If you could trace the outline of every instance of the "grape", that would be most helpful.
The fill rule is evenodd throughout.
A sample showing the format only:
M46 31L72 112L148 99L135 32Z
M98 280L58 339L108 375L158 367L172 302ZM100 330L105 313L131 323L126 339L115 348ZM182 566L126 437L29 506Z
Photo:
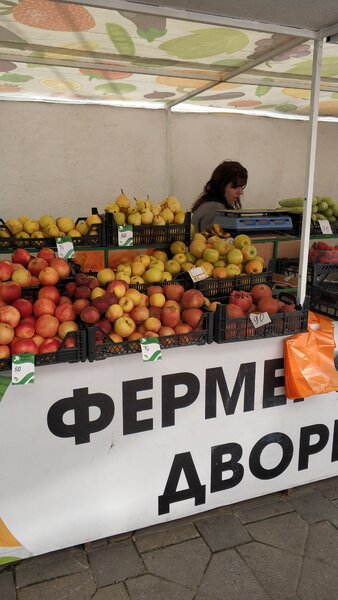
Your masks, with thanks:
M258 58L266 51L275 49L277 45L283 42L287 41L287 36L279 34L274 34L269 38L265 38L258 40L255 44L256 47L255 52L248 56L248 59L253 59ZM309 44L301 44L294 48L285 51L273 58L269 59L269 62L281 62L287 60L291 58L300 58L311 54L311 48Z

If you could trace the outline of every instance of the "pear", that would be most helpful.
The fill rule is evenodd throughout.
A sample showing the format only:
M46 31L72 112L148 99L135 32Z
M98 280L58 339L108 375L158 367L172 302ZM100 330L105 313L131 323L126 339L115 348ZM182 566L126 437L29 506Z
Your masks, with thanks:
M30 237L33 238L44 238L44 235L42 231L38 230L38 231L33 232Z
M179 213L182 209L180 202L175 196L169 196L167 200L167 207L175 214Z
M21 222L19 220L15 219L10 219L5 222L7 227L11 232L11 233L15 235L23 230L23 226Z
M138 226L141 225L141 214L138 212L128 215L127 220L128 224L130 224L134 226Z
M121 212L119 212L114 214L114 218L116 225L120 226L125 224L126 218L125 214Z
M136 207L138 206L129 206L126 211L126 214L129 215L139 212L140 212L138 208Z
M115 214L118 213L120 209L118 204L116 202L112 202L107 205L106 204L105 211Z
M25 215L21 215L18 219L18 222L19 220L22 225L23 225L26 220L30 218L29 217Z
M144 210L146 209L146 200L143 200L134 198L136 205L136 206L140 213Z
M52 216L48 215L42 215L39 219L39 224L42 230L43 229L46 227L50 224L55 224L55 220Z
M168 225L174 222L174 214L169 208L165 208L161 211L160 215Z
M130 201L128 197L124 194L123 190L121 188L121 194L117 197L115 201L117 205L121 208L127 209L130 205Z
M175 214L174 212L174 223L177 224L183 224L185 221L186 214L184 211L181 210Z
M163 209L162 205L159 202L158 204L152 207L152 211L155 216L160 214Z
M165 225L166 223L166 222L162 216L158 214L155 214L154 217L153 221L153 225Z
M150 209L146 208L145 209L141 211L141 222L143 225L147 225L152 224L154 217L154 216Z

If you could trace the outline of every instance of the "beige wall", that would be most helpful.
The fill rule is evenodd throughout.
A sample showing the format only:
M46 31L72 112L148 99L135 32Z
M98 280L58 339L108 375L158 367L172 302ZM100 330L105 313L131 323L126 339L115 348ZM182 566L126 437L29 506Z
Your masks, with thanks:
M166 117L164 111L20 102L2 102L0 112L0 151L1 205L0 216L6 219L24 214L37 218L42 214L85 216L93 206L101 209L118 195L122 186L128 196L144 197L148 194L156 202L166 195L168 188L166 169ZM225 114L190 114L174 113L171 120L171 142L173 166L173 178L172 191L188 208L209 177L214 167L225 158L239 160L249 169L249 181L244 200L247 207L275 207L280 197L303 195L305 182L308 122ZM338 196L338 123L319 123L315 186L315 194Z

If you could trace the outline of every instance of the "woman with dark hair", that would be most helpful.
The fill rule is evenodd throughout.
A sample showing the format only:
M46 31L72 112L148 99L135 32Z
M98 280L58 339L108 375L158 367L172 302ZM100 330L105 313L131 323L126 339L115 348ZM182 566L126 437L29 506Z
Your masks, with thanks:
M194 203L192 207L192 222L197 232L204 230L213 223L217 213L217 211L227 209L241 209L241 203L240 198L247 183L248 175L247 169L238 162L229 160L225 160L215 168L210 179L206 184L201 194Z

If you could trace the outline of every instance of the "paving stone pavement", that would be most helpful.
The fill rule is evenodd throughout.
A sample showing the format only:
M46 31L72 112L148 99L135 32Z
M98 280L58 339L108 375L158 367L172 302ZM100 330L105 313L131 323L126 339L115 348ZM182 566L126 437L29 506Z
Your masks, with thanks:
M0 600L324 600L338 600L338 476L289 490L261 497L212 510L178 520L34 557L12 564L0 566Z

